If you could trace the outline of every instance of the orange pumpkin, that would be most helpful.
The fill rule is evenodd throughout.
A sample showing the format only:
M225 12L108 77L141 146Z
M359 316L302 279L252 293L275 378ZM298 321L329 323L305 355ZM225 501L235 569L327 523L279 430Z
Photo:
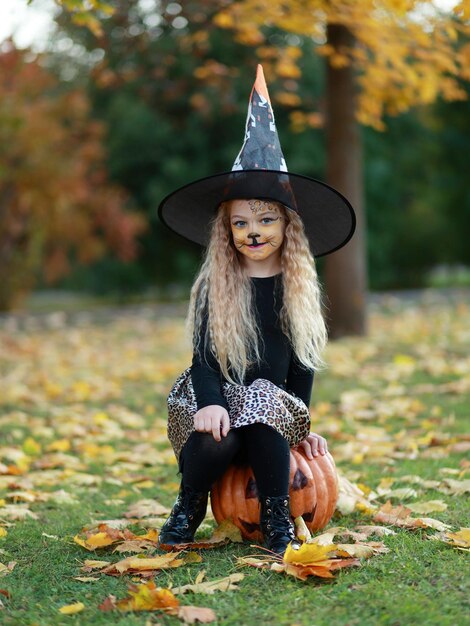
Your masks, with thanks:
M309 460L302 450L290 449L290 510L292 519L301 515L310 531L316 531L325 527L334 513L338 496L338 480L335 463L329 452ZM261 542L263 538L259 524L260 508L257 487L251 467L231 465L226 472L212 487L210 501L213 514L218 523L231 517L245 539Z

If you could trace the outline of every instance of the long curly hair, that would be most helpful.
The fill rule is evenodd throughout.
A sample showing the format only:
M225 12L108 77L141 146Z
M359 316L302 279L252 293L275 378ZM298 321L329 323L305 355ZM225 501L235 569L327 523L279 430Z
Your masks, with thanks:
M259 333L254 306L253 285L241 264L240 255L233 242L230 224L230 201L222 203L210 224L211 234L199 271L191 288L189 305L185 329L195 351L201 338L202 322L206 306L208 314L208 331L204 350L209 349L218 362L224 378L233 384L243 384L247 370L260 360ZM281 329L288 338L298 361L307 368L316 370L325 368L326 362L321 358L328 339L326 326L322 313L322 293L313 256L310 250L300 215L276 202L284 216L286 224L284 238L281 248L281 260L283 299L280 315Z

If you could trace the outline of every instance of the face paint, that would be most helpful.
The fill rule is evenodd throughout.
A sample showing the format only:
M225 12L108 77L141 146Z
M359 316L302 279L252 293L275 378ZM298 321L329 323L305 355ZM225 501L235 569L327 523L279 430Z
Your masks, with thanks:
M248 258L254 261L263 261L275 253L280 254L280 248L283 242L285 230L285 221L282 211L277 203L268 200L250 199L248 200L232 200L230 212L230 223L234 244L237 250Z

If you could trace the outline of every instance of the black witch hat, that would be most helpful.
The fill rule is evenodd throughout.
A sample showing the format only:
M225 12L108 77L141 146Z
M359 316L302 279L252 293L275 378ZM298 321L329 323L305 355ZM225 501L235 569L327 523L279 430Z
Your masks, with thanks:
M232 199L268 199L282 203L286 208L297 212L302 220L312 253L316 257L332 253L346 244L354 233L356 221L354 211L348 200L339 192L327 184L312 178L288 172L280 144L272 108L263 72L262 66L258 65L256 78L250 97L244 143L230 171L214 175L194 181L174 191L163 199L158 209L159 218L173 231L190 240L204 246L208 244L210 233L210 222L214 217L221 202Z

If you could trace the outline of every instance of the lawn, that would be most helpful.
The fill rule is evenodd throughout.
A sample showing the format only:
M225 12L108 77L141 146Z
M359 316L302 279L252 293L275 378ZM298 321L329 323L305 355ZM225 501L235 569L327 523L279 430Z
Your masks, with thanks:
M441 626L469 624L469 545L455 545L447 535L469 525L470 311L468 301L457 296L405 300L379 298L370 309L370 331L367 338L346 338L329 344L326 356L330 367L315 377L311 406L312 430L324 436L342 479L339 505L326 529L372 525L393 531L389 534L372 534L362 542L382 542L382 550L352 566L334 572L333 578L310 577L305 581L276 571L240 565L236 558L262 552L245 541L199 552L203 560L159 571L149 579L162 589L194 582L202 570L207 581L243 572L236 590L178 595L180 604L212 608L220 625L271 624L331 626L433 624ZM163 317L147 305L108 319L85 319L69 325L66 318L43 316L41 323L0 327L0 624L50 626L58 624L109 625L181 624L180 619L157 611L104 611L99 608L107 597L128 598L130 584L143 581L138 574L109 575L83 566L88 559L114 563L135 554L165 554L148 543L138 552L126 552L122 542L90 551L74 540L86 526L89 530L101 522L141 535L159 527L163 519L157 505L171 508L180 484L174 457L166 437L166 397L173 381L191 361L181 315ZM395 513L405 506L404 518L426 518L426 524L402 527L396 516L380 523L373 518L389 501ZM209 537L216 525L209 511L197 537ZM147 515L137 518L126 512L147 500ZM81 602L85 606L74 615L61 614L59 608ZM362 496L356 500L344 490L347 484ZM338 543L353 543L350 537Z

